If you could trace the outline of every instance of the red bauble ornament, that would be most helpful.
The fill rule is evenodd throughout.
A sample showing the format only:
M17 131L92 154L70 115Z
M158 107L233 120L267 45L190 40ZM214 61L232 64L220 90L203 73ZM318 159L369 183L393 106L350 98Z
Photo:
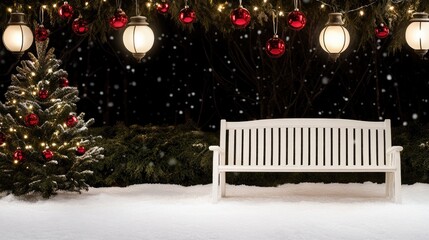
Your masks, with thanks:
M6 141L6 135L2 132L0 132L0 145L3 145Z
M69 127L70 128L75 126L78 122L78 120L76 116L74 115L69 115L66 120L66 124L68 128Z
M76 150L76 154L79 156L83 156L81 155L85 154L86 150L84 146L77 146Z
M234 26L238 28L244 28L250 23L251 17L250 12L245 8L241 6L239 6L239 7L231 11L230 16L231 21Z
M169 4L167 2L163 1L161 3L157 3L157 9L158 13L164 14L168 12L169 8Z
M17 163L24 160L25 158L23 152L19 147L14 153L13 156L14 163Z
M49 30L44 27L43 25L40 25L36 27L35 32L35 37L36 41L41 42L46 41L49 36Z
M39 124L39 118L36 114L32 113L28 114L25 118L25 122L26 126L31 127L35 126Z
M189 6L185 6L179 13L179 19L182 23L187 24L189 24L195 21L196 20L196 16L195 11L192 10Z
M59 7L58 12L59 16L64 19L68 19L72 17L73 15L73 7L71 5L70 6L66 0L63 5Z
M61 77L59 81L59 85L61 88L66 87L70 86L69 85L69 80L65 77Z
M41 100L44 100L48 98L49 94L48 90L44 89L43 89L39 90L39 91L38 95Z
M269 56L275 58L281 57L284 54L285 50L285 44L283 40L279 38L278 37L276 34L275 36L267 41L266 46L266 51Z
M125 12L120 8L119 8L115 11L114 16L113 16L109 19L109 23L112 28L116 30L118 30L124 27L125 27L128 22L128 18Z
M89 26L87 21L80 16L74 20L72 24L72 29L74 33L78 35L82 35L86 34L89 30Z
M44 149L46 150L42 151L43 157L44 155L45 160L52 160L52 159L54 155L52 151L48 149Z
M384 24L385 23L380 23L375 29L375 34L377 38L382 39L387 38L390 32L390 31L389 27Z
M297 9L295 9L295 10L289 13L287 20L288 26L293 30L299 30L303 29L306 24L307 19L306 18L305 14Z

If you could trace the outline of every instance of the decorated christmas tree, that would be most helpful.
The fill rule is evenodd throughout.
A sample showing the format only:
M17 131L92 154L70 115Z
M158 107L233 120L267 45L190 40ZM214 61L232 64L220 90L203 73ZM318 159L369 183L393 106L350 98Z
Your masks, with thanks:
M89 135L88 127L94 123L94 118L84 122L84 113L77 114L78 88L69 86L67 72L60 68L61 61L55 58L54 49L48 49L48 40L41 42L36 42L37 57L29 53L29 60L22 60L21 65L16 68L18 73L11 76L11 83L5 95L6 103L0 102L0 192L4 191L19 195L31 193L38 193L47 198L60 190L78 192L88 189L88 177L92 174L91 167L92 163L103 158L101 147L96 146L97 137Z

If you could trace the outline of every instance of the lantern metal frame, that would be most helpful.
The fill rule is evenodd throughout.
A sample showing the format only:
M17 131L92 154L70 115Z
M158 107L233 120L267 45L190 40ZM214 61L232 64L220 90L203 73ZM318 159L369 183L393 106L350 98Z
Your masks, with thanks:
M136 5L136 16L130 17L130 20L126 26L124 30L122 38L124 45L127 50L131 52L134 57L140 63L148 51L153 47L154 41L154 34L153 30L149 27L149 23L146 20L147 18L143 16L140 16L138 0L135 1ZM146 36L144 37L149 37L149 45L147 50L142 52L138 49L136 45L136 41L135 41L137 36L136 31L140 27L147 27L150 31L147 32L150 33L150 36ZM125 38L125 37L129 35L129 31L131 31L132 41L129 45Z
M328 22L325 24L325 28L323 28L319 36L319 42L322 48L328 53L330 57L336 61L342 52L344 52L347 48L350 43L350 35L348 31L344 26L344 23L342 18L343 14L341 13L329 13L329 15ZM328 29L333 26L338 27L338 25L341 29L343 34L343 41L342 45L339 49L339 50L335 52L331 52L327 45L326 40L326 33Z
M20 12L12 12L9 21L6 28L3 33L2 40L4 45L6 49L19 57L21 57L24 53L24 52L30 48L33 42L34 38L33 33L25 20L25 14ZM9 34L9 30L11 26L18 26L21 35L20 39L21 43L20 44L19 49L12 49L9 45L8 39L5 38L9 37L6 35ZM30 39L25 39L28 38Z

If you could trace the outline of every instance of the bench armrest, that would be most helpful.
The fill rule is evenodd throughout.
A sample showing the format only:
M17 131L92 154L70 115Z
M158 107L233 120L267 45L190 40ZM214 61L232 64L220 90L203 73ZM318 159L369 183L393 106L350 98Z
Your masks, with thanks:
M403 150L403 147L401 146L394 146L390 147L389 149L387 149L386 153L389 154L393 153L394 152L399 152Z
M222 153L225 151L219 146L209 146L209 150L214 151L216 151Z

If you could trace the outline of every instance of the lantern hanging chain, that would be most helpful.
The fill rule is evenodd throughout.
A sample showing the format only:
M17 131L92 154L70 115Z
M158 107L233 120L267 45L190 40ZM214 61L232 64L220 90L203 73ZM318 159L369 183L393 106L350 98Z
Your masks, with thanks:
M14 6L15 12L22 12L22 8L23 8L21 3L18 3L14 2Z
M136 5L136 16L140 16L140 14L138 0L135 1Z
M348 13L358 11L364 8L365 8L369 7L379 1L377 0L375 0L365 5L359 6L361 7L356 8L346 11L342 10L341 13L345 14ZM322 4L330 7L336 12L338 11L336 6L329 4L321 0L315 0L318 2L322 3Z

